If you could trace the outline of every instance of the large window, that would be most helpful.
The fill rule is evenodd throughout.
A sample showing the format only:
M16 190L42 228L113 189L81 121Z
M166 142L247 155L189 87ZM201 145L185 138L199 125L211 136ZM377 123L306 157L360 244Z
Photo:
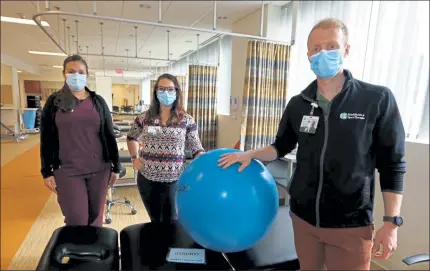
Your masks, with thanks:
M419 132L417 138L419 141L426 142L428 143L429 139L429 110L430 112L429 101L430 96L429 93L429 87L427 87L427 92L424 109L423 112L421 124L418 126L420 127Z
M290 67L289 98L303 90L315 77L311 70L307 55L307 49L306 45L308 34L315 23L320 20L329 17L337 18L345 22L349 29L350 56L345 60L345 68L350 69L355 78L371 83L389 87L396 97L408 139L413 140L428 136L428 93L429 71L429 1L301 1L298 16L295 45L293 49ZM286 30L291 32L292 14L292 8L286 8Z

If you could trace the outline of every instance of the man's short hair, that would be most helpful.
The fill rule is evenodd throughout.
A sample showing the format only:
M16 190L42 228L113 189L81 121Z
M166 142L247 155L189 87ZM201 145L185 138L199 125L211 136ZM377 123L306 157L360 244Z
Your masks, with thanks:
M347 26L341 21L337 19L333 18L328 18L321 20L314 26L310 32L308 37L308 41L311 34L314 30L319 28L323 29L336 28L341 29L344 35L345 41L345 43L349 43L348 42L349 35Z

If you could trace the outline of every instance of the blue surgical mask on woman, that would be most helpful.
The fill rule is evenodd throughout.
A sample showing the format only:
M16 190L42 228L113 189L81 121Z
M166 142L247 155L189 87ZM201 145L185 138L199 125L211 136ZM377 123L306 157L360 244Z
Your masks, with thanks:
M69 87L72 91L79 91L85 88L85 87L87 83L87 75L83 74L75 73L70 73L66 75L66 82Z
M328 79L333 77L342 69L343 61L340 49L336 49L334 50L322 50L316 54L310 57L312 71L316 74L317 77L324 79Z
M173 92L166 91L162 92L157 92L157 97L160 103L166 106L169 106L173 104L176 99L176 92Z

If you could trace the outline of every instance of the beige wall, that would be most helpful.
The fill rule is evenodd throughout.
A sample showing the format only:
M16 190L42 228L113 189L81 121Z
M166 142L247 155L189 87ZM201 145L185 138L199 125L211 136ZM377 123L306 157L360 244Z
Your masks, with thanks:
M5 106L12 106L13 104L12 82L12 67L9 66L4 64L1 64L1 73L0 71L1 77L1 103Z
M402 258L417 254L429 252L429 190L429 144L406 142L406 163L407 163L404 187L403 201L401 213L404 218L404 225L398 231L398 247L396 252L386 261L378 261L377 263L386 269L393 270L405 269L405 265L401 260ZM375 209L374 216L376 229L382 225L381 219L384 214L384 209L382 197L380 190L379 181L375 188L376 193L375 200ZM421 270L430 270L429 262L425 264L417 264L410 269Z
M123 84L112 84L112 91L114 95L114 98L112 103L114 106L118 106L120 107L125 104L123 104L123 99L127 99L128 101L128 105L136 105L138 102L141 95L140 89L140 85L136 85L130 84L129 85Z
M232 113L229 116L225 115L218 115L218 125L217 146L220 148L232 148L240 138L240 127L241 123L240 118L243 90L245 74L247 49L248 39L240 38L232 37L232 65L231 88L231 96L239 96L239 107L237 111L237 117L234 117ZM259 35L260 23L260 9L237 21L233 26L233 32L255 35Z
M9 66L2 63L1 66L1 85L12 85L12 67Z
M13 84L14 72L11 66L1 63L1 86L2 84L0 96L1 95L2 110L1 108L0 113L0 118L3 124L16 131L17 131L18 127L18 116L17 97L15 92L14 94L14 88L17 86ZM6 131L2 128L0 128L0 133L6 133Z

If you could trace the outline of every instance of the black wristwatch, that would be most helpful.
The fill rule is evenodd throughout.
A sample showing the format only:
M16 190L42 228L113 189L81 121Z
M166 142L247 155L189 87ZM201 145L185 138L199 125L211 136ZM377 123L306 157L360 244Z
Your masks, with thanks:
M132 163L137 159L140 157L137 155L135 156L131 156L131 159Z
M403 218L400 216L384 216L383 219L384 222L390 222L394 224L395 226L399 227L403 225Z

